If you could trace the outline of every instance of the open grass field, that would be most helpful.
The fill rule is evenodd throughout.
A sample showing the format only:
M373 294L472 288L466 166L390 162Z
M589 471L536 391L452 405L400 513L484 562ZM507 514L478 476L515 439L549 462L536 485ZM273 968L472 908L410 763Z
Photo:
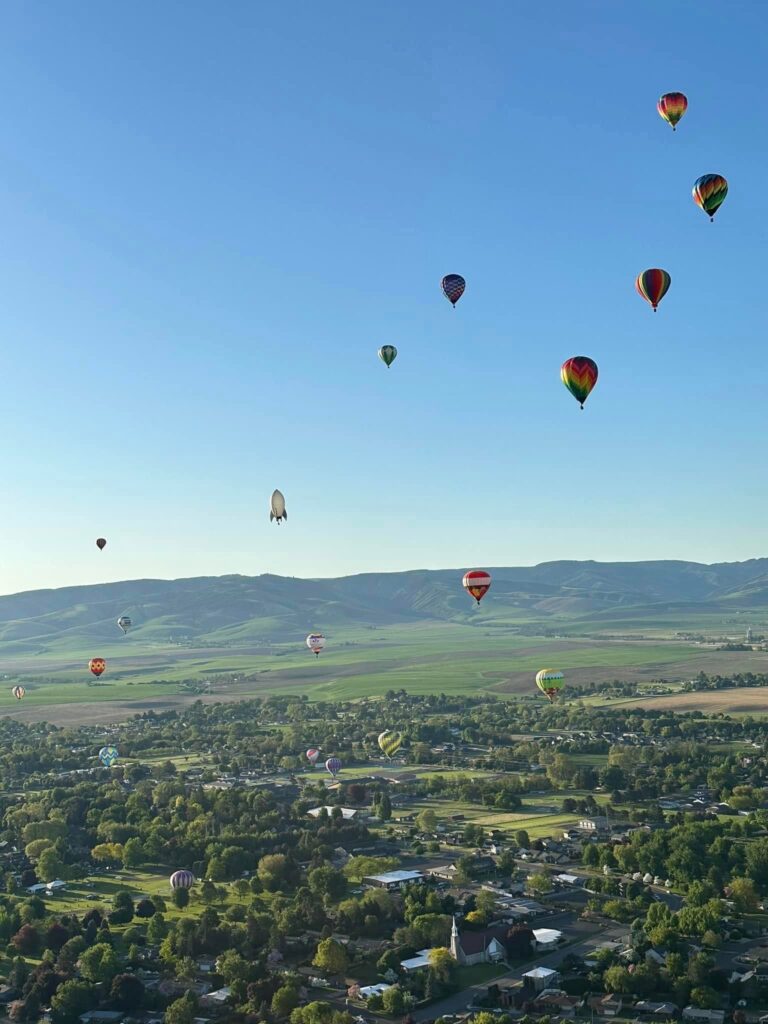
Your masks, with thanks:
M16 655L2 661L4 693L0 690L1 713L31 721L114 723L140 711L179 708L196 700L224 702L274 694L306 695L311 699L349 699L382 696L390 689L404 689L412 694L437 693L475 695L484 692L510 698L533 693L533 675L543 666L563 668L571 684L602 683L616 679L645 682L661 678L673 681L687 680L703 669L708 673L764 670L768 660L762 652L723 652L666 636L613 639L565 638L522 636L512 628L437 622L375 629L350 628L328 636L328 646L319 659L312 656L302 645L204 649L152 644L128 637L98 650L62 654ZM105 675L94 686L86 668L88 658L97 652L109 662ZM22 703L13 700L9 691L18 682L28 691Z
M716 691L678 693L667 696L646 698L639 700L627 700L625 705L668 710L679 712L700 711L711 714L739 714L768 715L768 688L734 688Z

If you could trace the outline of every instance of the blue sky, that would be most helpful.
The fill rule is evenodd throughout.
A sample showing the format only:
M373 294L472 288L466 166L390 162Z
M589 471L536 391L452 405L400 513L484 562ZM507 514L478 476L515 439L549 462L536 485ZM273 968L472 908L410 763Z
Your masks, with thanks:
M768 13L762 3L600 3L422 2L295 4L179 2L115 4L8 1L0 23L0 224L0 431L0 592L124 578L267 572L306 576L423 567L518 565L559 558L736 560L765 554L766 310ZM600 365L600 381L582 413L559 381L559 365L572 354L590 354ZM712 225L690 198L693 181L707 171L726 175L731 192ZM672 288L655 316L633 291L636 273L655 265L671 272ZM676 134L655 113L656 98L670 89L687 93L690 107ZM449 271L465 275L468 290L454 312L438 284ZM289 523L270 527L267 499L275 486L286 494ZM375 356L380 344L395 343L400 355L389 372Z

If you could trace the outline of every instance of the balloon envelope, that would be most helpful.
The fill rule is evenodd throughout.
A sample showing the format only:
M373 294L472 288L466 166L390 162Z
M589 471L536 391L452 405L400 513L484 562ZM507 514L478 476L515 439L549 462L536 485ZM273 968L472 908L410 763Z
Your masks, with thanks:
M674 131L678 123L686 111L688 103L686 96L679 92L673 92L662 95L657 103L657 108L659 115L671 125Z
M99 751L98 755L103 764L107 767L110 767L117 760L119 753L116 747L110 745L106 746L103 746Z
M128 616L122 616L117 620L117 624L124 634L126 634L128 630L132 625L132 619Z
M671 282L671 277L667 271L658 268L654 268L645 271L638 275L635 284L638 294L650 304L655 312L659 303L669 289Z
M176 889L182 888L189 889L194 885L195 877L191 871L184 869L175 871L171 876L169 880L171 888Z
M555 698L564 687L564 675L561 671L549 669L543 669L538 672L535 678L537 687L549 698L550 702L554 702Z
M474 597L478 605L489 589L491 584L491 576L487 572L479 570L472 570L465 573L462 582L463 587Z
M378 737L378 744L383 753L390 759L401 747L403 740L402 734L398 731L384 730Z
M454 307L463 294L466 286L465 280L461 275L455 274L449 274L442 278L441 286L444 294Z
M323 650L326 645L325 637L321 634L316 634L312 633L306 639L306 646L317 656Z
M315 748L309 748L306 752L306 756L310 763L314 766L319 758L320 754L319 749Z
M342 767L342 763L338 757L330 757L325 763L326 770L334 777L335 777Z
M275 489L270 500L270 522L276 519L279 525L283 519L287 519L287 514L284 496L280 490Z
M94 676L99 677L106 670L106 663L105 659L98 657L90 659L88 665L89 669Z
M18 685L13 687L11 691L12 695L18 700L22 700L26 692L23 686Z
M387 367L391 366L397 356L397 350L395 346L389 345L385 345L378 349L378 357L385 363Z
M107 543L106 539L102 538L97 538L96 543L97 547L101 550L103 550Z
M725 178L718 174L707 174L700 177L694 184L692 192L693 198L697 205L714 220L714 216L726 197L728 190L728 184Z
M581 408L597 382L598 374L597 364L590 358L585 356L575 356L565 361L561 368L561 380L567 388L580 404Z

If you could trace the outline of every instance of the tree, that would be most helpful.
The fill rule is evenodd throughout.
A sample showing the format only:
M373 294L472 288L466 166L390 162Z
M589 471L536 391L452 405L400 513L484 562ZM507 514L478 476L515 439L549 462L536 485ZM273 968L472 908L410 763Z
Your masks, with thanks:
M291 867L288 857L283 854L272 854L260 858L257 870L257 875L262 884L267 891L276 891L282 888L288 883L291 873Z
M115 895L113 901L113 909L109 916L110 923L118 924L127 924L133 919L134 913L134 905L132 895L127 890L120 890Z
M143 1002L145 991L144 985L140 978L133 974L122 973L116 975L113 979L111 989L111 998L124 1010L129 1013L139 1010Z
M201 892L201 898L205 904L210 904L216 901L217 897L217 888L213 881L207 879L202 883Z
M396 868L399 862L395 857L376 857L359 855L351 857L343 869L344 876L353 881L360 881L364 877L383 873Z
M185 995L170 1004L166 1009L164 1019L165 1024L192 1024L197 1012L197 999L189 990Z
M71 980L63 982L51 1000L52 1019L55 1024L76 1024L79 1016L95 1006L97 1002L96 993L90 985L80 981ZM187 1024L192 1024L191 1019Z
M278 989L273 996L271 1004L271 1010L274 1015L278 1017L287 1017L295 1009L298 1004L299 998L296 989L291 986L286 985Z
M402 1016L406 1008L406 1003L403 991L396 985L386 990L382 995L382 1000L384 1012L389 1016Z
M509 956L514 959L523 959L529 956L534 946L535 937L531 928L526 925L514 925L507 933L505 937L505 945Z
M515 834L515 841L518 846L523 849L527 849L530 848L530 840L528 832L524 829L518 829Z
M54 847L50 847L42 851L39 857L36 868L37 874L43 881L48 882L52 881L60 877L64 872L64 867L62 859Z
M56 964L58 970L64 974L74 974L75 966L81 954L86 948L85 940L80 936L75 936L65 942L60 951L58 957Z
M164 915L158 912L150 920L147 926L147 940L153 944L158 944L164 939L168 931L168 927Z
M151 918L156 912L155 906L152 900L147 898L142 898L136 905L135 913L137 917L144 919Z
M391 800L388 793L385 792L381 797L378 804L377 816L383 821L390 821L392 814Z
M321 970L331 974L340 974L346 970L348 963L347 955L343 946L331 938L327 938L319 941L312 964Z
M189 890L185 888L177 888L172 890L171 898L174 905L177 909L183 909L190 903L190 897Z
M135 869L141 867L145 859L145 855L142 843L137 837L132 837L125 842L123 850L123 862L125 867L129 869Z
M316 895L327 898L333 901L337 901L343 898L347 890L347 880L343 873L327 865L312 869L309 873L307 879L310 890Z
M692 989L690 997L694 1006L704 1009L716 1009L721 1006L721 1002L720 998L715 990L708 986L697 986Z
M111 945L102 942L93 946L82 954L80 961L80 972L85 979L94 983L100 982L106 984L111 983L119 968L119 961L116 953Z
M37 929L33 925L25 924L11 937L11 943L20 954L34 956L38 953L40 946L40 936Z
M527 883L527 889L531 892L537 895L541 895L550 892L553 886L551 875L545 872L538 872L528 876Z
M450 951L446 948L435 948L430 951L429 960L429 968L434 977L442 984L450 984L455 976L458 964Z
M633 977L626 968L619 965L615 965L606 969L603 979L604 988L607 993L626 995L633 993Z
M417 815L416 823L421 832L434 833L437 826L437 816L434 810L430 808L426 808Z
M118 865L122 863L123 853L124 852L122 844L118 843L103 843L94 847L91 851L91 857L95 861L111 865Z
M759 897L754 883L751 878L745 877L734 877L729 884L730 897L734 902L737 912L743 914L749 914L757 912L759 905Z

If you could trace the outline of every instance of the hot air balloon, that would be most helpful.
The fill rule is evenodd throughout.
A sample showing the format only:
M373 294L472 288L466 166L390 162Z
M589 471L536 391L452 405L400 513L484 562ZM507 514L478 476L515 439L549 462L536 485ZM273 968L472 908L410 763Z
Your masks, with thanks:
M330 757L325 763L326 770L331 774L334 779L342 767L342 763L338 757Z
M584 403L596 384L598 376L598 368L596 364L591 358L584 356L574 356L564 362L561 368L561 378L563 383L580 404L583 410Z
M279 526L283 519L287 520L287 514L284 497L279 489L274 490L270 500L270 522L276 520Z
M22 700L26 692L24 686L18 685L13 687L11 691L12 695L18 700Z
M98 657L90 659L88 664L88 668L94 676L98 678L106 670L106 663L105 659Z
M654 312L656 312L658 304L667 292L671 282L671 278L668 272L662 269L654 268L645 271L638 275L635 284L638 294L650 304Z
M317 657L326 645L325 637L321 634L312 633L306 637L306 645Z
M103 550L107 543L106 539L104 538L97 538L96 543L97 547L101 550Z
M714 216L726 197L728 190L728 184L725 178L718 174L706 174L697 179L692 190L693 199L700 208L710 216L710 220L714 221Z
M491 586L491 576L487 572L479 570L470 570L463 576L462 583L463 587L474 597L478 605Z
M319 749L315 748L309 748L306 752L306 756L313 767L319 759L320 753Z
M174 872L170 877L169 881L172 889L191 889L195 881L195 877L191 871L184 869Z
M538 672L535 678L536 684L541 691L546 695L552 704L558 694L564 688L564 674L560 671L549 669L543 669Z
M442 278L441 287L445 296L451 303L454 308L464 292L466 285L465 279L461 275L455 274L449 274Z
M378 353L379 358L385 363L388 368L391 366L397 356L397 350L395 346L391 345L385 345L379 348Z
M673 92L662 95L657 103L657 109L660 116L672 126L673 131L676 131L676 126L686 111L688 103L686 96L679 92Z
M401 746L403 741L402 734L398 731L384 730L378 737L378 745L387 758L391 759Z
M99 750L98 755L105 767L109 768L117 760L119 753L116 747L110 745L108 746L104 746Z
M132 625L132 621L130 617L126 615L122 615L117 621L117 624L124 634L126 634L129 628L130 629Z

